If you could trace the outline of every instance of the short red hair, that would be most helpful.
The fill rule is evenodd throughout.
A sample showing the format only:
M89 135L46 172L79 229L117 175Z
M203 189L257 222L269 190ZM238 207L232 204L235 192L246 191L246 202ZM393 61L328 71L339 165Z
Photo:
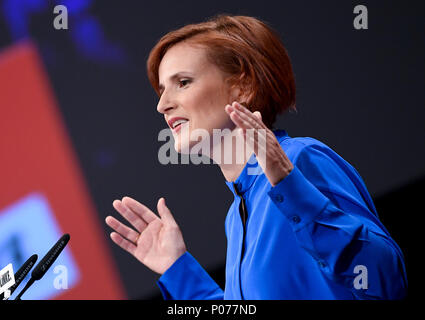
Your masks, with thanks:
M261 112L263 121L267 127L271 128L276 119L277 114L282 113L290 109L295 110L296 90L294 75L289 56L279 36L273 29L263 22L253 17L225 15L221 14L204 22L196 24L190 24L168 33L162 37L150 52L147 62L147 70L148 78L159 97L159 77L158 72L160 63L167 50L174 45L183 41L204 47L206 51L207 58L221 70L230 76L230 84L239 86L248 96L247 101L239 101L253 112L257 110Z

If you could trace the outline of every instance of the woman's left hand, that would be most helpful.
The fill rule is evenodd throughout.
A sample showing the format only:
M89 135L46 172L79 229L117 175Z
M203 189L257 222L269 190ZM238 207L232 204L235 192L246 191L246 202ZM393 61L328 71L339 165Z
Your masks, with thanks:
M229 115L231 119L242 132L245 143L254 147L253 153L254 152L262 169L272 186L276 185L287 176L294 169L293 165L281 147L274 134L262 121L261 115L259 111L251 112L247 108L236 102L233 102L232 105L226 105L225 110ZM248 130L251 129L254 134L246 134L246 130Z

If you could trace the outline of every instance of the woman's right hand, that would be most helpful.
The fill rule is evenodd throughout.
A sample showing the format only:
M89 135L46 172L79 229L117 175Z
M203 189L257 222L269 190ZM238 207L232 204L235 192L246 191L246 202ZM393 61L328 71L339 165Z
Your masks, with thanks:
M114 200L113 206L137 231L127 226L120 222L112 216L108 216L105 220L108 226L115 230L110 236L114 243L130 253L137 259L153 271L159 274L163 274L178 258L187 251L182 234L170 211L166 205L164 198L160 198L158 202L157 207L160 218L148 208L130 197L125 197L121 200Z

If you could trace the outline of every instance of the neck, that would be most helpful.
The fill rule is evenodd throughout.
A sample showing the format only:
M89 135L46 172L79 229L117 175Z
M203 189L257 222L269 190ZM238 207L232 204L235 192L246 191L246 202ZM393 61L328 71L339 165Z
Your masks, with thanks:
M252 154L252 152L248 150L245 150L246 145L242 136L236 134L236 130L232 130L230 133L223 137L219 143L213 144L212 149L210 154L212 159L218 164L227 182L234 182L240 175L246 165Z
M232 165L226 164L221 164L219 165L222 172L227 182L234 182L240 175L244 168L246 164L246 162L244 165L240 164L230 164Z

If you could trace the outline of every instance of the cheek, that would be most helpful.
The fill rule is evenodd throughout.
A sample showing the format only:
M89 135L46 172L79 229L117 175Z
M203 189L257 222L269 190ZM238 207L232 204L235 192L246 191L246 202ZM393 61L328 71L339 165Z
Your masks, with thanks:
M193 82L192 85L185 90L181 91L181 95L178 99L185 115L190 118L189 127L190 131L197 129L205 129L211 132L215 128L220 129L228 125L227 123L230 119L224 109L226 104L229 103L227 93L227 88L224 84L222 79L212 74L210 77L206 77Z
M228 103L226 95L223 92L221 88L217 89L217 86L212 86L193 94L191 101L187 106L188 106L187 110L190 114L195 125L201 125L205 127L220 126L222 121L228 118L227 114L224 109L226 104Z

